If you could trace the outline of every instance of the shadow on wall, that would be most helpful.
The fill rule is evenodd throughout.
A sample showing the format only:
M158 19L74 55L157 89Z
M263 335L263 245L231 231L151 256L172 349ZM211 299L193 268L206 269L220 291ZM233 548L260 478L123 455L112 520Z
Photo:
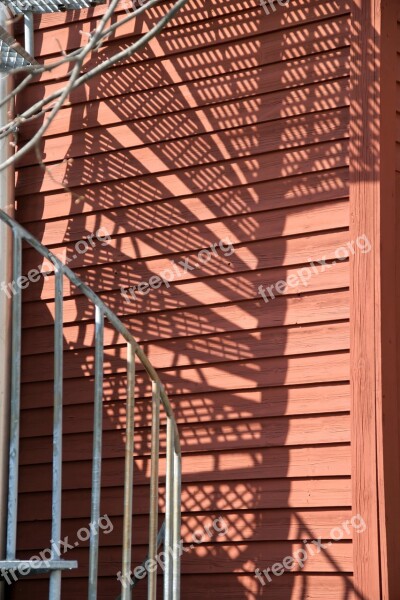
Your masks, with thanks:
M294 2L267 15L251 2L207 3L191 0L174 22L127 65L120 65L72 95L73 105L60 112L42 146L48 173L27 159L18 174L18 217L47 245L58 252L63 247L73 269L120 315L158 370L170 396L180 428L183 452L183 536L186 543L220 516L228 526L226 534L205 541L183 555L182 598L224 597L254 599L264 597L304 600L326 590L326 598L351 599L351 540L338 541L330 550L308 560L303 573L288 574L263 587L253 575L256 568L264 569L304 546L302 539L329 538L329 530L349 516L348 419L347 263L336 264L330 271L265 304L257 290L293 275L311 259L328 257L348 239L348 30L348 9L343 2ZM23 416L21 459L20 548L29 556L40 547L48 547L52 396L53 278L25 291L24 317ZM90 500L94 319L92 309L76 289L66 289L65 312L64 533L76 540L76 531L89 522ZM126 386L125 345L110 328L106 329L102 513L109 514L115 530L101 539L99 599L116 597L121 558L123 473ZM140 369L137 378L137 397L133 567L146 555L148 520L150 389ZM167 286L127 301L119 289L136 286L182 259L198 262L198 251L222 240L233 242L235 253L222 253ZM67 554L80 562L79 574L65 575L62 595L66 599L85 595L88 558L87 543ZM75 242L105 227L113 240L73 259ZM45 593L46 580L30 579L16 586L12 598ZM135 36L146 30L166 9L157 8L135 22ZM131 42L132 35L104 45L95 62ZM73 49L80 37L81 22L68 25L67 45ZM25 270L37 265L37 255L25 250ZM33 96L45 93L44 83L33 85ZM145 582L141 583L134 598L145 598ZM39 33L43 49L47 44L45 31Z

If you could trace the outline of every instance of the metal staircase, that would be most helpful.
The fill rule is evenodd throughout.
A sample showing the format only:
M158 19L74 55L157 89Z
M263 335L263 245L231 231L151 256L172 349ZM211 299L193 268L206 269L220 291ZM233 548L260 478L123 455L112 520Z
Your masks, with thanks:
M127 390L125 466L121 581L128 581L131 573L132 518L134 482L135 384L135 361L140 361L152 383L151 472L150 478L149 535L148 559L155 559L159 547L163 539L165 556L163 591L163 600L180 600L180 557L181 499L181 456L178 430L167 394L153 366L134 338L119 319L86 284L15 220L0 210L0 220L12 231L13 247L13 268L12 279L15 283L22 275L22 246L25 242L54 265L55 292L54 345L54 407L53 430L52 493L52 540L59 541L61 536L62 450L63 433L62 428L63 400L63 286L65 277L89 299L93 308L95 323L95 335L94 398L91 512L91 523L98 523L100 518L101 495L104 333L105 319L127 342ZM17 560L17 520L20 419L21 357L21 319L22 297L20 286L15 285L12 303L11 398L10 419L8 513L6 557L0 561L0 572L15 572L20 576L29 573L50 573L49 600L58 600L61 596L61 578L63 570L78 568L76 561L63 560L53 551L49 561L35 561ZM165 512L165 521L159 532L158 522L160 409L165 410L167 423ZM98 596L98 570L99 536L91 528L89 556L88 600L96 600ZM149 600L155 600L157 589L157 570L152 569L147 575L148 595ZM135 582L131 585L125 586L121 584L121 600L130 600Z

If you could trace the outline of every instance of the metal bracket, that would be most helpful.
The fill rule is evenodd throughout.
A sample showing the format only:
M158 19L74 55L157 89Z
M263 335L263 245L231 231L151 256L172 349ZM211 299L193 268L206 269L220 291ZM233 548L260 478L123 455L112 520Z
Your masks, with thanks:
M7 579L8 573L12 571L16 576L17 579L28 576L46 573L53 571L70 570L74 569L78 567L77 561L53 560L46 561L40 560L19 560L8 560L0 561L0 578Z

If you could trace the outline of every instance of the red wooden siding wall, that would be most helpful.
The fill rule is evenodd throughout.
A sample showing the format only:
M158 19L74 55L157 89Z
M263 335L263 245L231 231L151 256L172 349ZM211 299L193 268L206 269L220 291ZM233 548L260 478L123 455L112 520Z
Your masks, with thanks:
M348 144L349 6L344 0L295 0L268 15L253 0L206 2L191 0L179 16L128 65L121 65L72 94L71 104L63 109L46 134L42 149L47 172L37 165L34 155L26 158L18 171L18 218L51 249L73 256L75 242L105 226L113 240L71 260L70 266L114 308L145 348L167 387L179 421L183 450L183 539L190 545L192 533L221 515L229 526L226 535L207 539L183 556L182 598L193 600L210 597L333 600L352 597L352 532L306 562L303 571L276 578L263 588L254 577L255 568L265 569L302 546L302 539L330 538L330 531L351 516L349 397L349 261L338 261L334 251L348 242ZM28 556L49 545L52 373L53 278L49 278L25 290L23 349L23 404L19 548ZM76 531L89 523L93 351L93 314L79 292L72 288L65 302L65 362L64 533L76 541ZM100 599L116 598L120 559L125 401L124 344L110 331L106 331L105 421L102 511L113 519L114 532L101 538ZM139 372L135 477L134 565L145 558L148 521L146 515L149 475L149 390ZM41 59L49 61L62 47L72 51L93 27L104 7L75 14L45 16L38 23L36 42ZM196 262L197 252L228 237L236 249L229 257L220 252L206 264L164 287L129 303L122 299L119 287L137 285L183 258ZM266 304L256 290L295 275L312 260L325 259L330 266ZM80 561L81 569L64 577L63 598L84 598L88 557L86 542L67 555ZM64 66L33 85L21 105L57 88ZM43 597L45 580L27 580L16 587L12 598ZM129 27L99 51L103 58L132 39ZM156 9L136 22L134 36L144 32L165 9ZM38 264L37 255L25 250L25 271ZM28 139L36 125L30 124L21 134ZM145 597L143 583L134 598Z

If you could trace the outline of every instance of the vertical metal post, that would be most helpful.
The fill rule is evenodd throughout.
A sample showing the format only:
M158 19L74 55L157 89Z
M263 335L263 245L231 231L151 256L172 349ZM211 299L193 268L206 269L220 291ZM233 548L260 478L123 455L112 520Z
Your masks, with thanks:
M34 20L32 12L25 12L24 15L24 34L25 50L34 58Z
M8 490L9 436L10 410L10 375L11 353L11 291L3 288L0 292L0 557L4 558L6 551L6 526L8 515L8 503L7 494ZM12 239L11 230L1 221L0 226L0 283L7 285L11 281L12 265ZM10 216L14 216L14 170L12 166L0 172L0 208ZM12 76L5 73L0 73L0 99L7 97L12 90L13 80ZM9 136L0 140L0 163L4 162L13 154ZM6 125L12 113L13 102L0 105L0 128ZM3 4L0 8L0 25L9 32L10 26L6 7ZM0 581L0 598L3 598L4 584Z
M173 545L174 549L173 558L173 589L172 600L180 600L180 553L179 553L181 534L181 458L174 447L174 469L173 492L173 529L174 533L173 538Z
M15 560L16 552L17 513L18 495L19 444L20 418L20 393L21 371L21 328L22 306L22 289L17 285L18 280L21 276L22 264L22 242L19 234L14 231L13 248L13 271L14 293L12 305L12 349L11 372L11 403L10 426L9 471L8 523L7 526L7 560Z
M152 384L152 418L151 441L151 470L150 493L150 512L149 535L149 550L148 554L149 560L154 560L157 552L158 514L158 488L159 466L159 435L160 413L160 391L159 384L153 381ZM152 568L148 575L148 600L156 600L157 590L157 569Z
M61 513L62 491L62 425L63 403L63 273L56 267L55 274L55 315L54 338L54 403L53 426L53 472L52 495L52 538L58 549L61 536ZM61 570L52 570L50 576L50 581L49 596L50 600L59 600L61 595ZM52 560L56 560L59 558L52 548Z
M103 387L104 347L104 314L103 309L96 306L95 313L95 385L94 408L93 451L92 476L91 524L90 541L89 574L88 600L97 600L97 595L99 542L98 529L100 514L101 478L102 440Z
M166 503L165 510L165 531L164 546L165 560L164 583L164 600L170 600L172 596L173 568L173 560L170 552L175 550L173 542L173 486L174 464L174 426L171 418L167 416L167 437L166 460L166 486L165 499Z
M126 430L125 463L124 498L123 539L122 581L126 584L122 586L121 600L131 600L131 588L129 583L131 572L132 525L133 485L134 461L133 463L134 447L134 434L135 386L135 351L131 343L128 343L127 350L127 366L128 384L126 414Z

